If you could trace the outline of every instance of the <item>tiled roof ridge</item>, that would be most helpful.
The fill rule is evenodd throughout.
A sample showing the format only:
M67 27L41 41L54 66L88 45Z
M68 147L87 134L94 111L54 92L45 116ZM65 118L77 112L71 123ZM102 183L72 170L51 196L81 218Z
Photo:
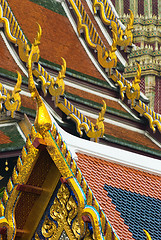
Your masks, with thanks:
M28 42L15 17L8 4L7 0L0 0L0 15L1 21L4 25L5 32L9 41L16 45L18 45L19 54L22 61L26 61L26 60L28 57L28 52L30 49Z
M71 8L69 8L69 10L73 9L74 13L76 14L77 20L77 30L79 35L79 37L83 31L84 33L84 37L90 49L96 53L99 64L104 68L109 68L116 67L117 63L117 59L115 51L116 51L117 36L114 31L113 34L113 42L108 51L107 49L100 37L95 27L87 13L84 8L80 0L67 0L70 4ZM110 58L109 62L106 58Z
M66 61L63 59L62 69L60 70L56 80L49 74L48 73L38 62L38 70L34 69L33 73L38 76L42 84L41 86L44 94L46 97L47 92L47 88L51 96L55 98L55 105L61 110L76 123L77 131L80 135L81 137L83 134L82 129L84 129L86 134L89 138L94 138L96 142L98 138L103 137L104 131L104 126L103 122L104 118L103 119L106 109L106 104L104 100L103 102L103 106L96 123L95 125L86 117L72 104L65 98L64 96L63 101L59 101L59 96L63 95L65 89L64 80L66 69Z

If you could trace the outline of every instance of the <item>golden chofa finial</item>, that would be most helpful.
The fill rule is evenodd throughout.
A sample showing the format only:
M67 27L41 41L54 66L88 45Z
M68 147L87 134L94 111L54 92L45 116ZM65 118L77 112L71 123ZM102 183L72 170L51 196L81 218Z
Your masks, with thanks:
M32 66L33 62L38 61L39 57L40 57L40 53L38 45L40 44L40 40L42 32L40 25L38 23L39 29L39 30L37 34L37 37L32 45L30 54L28 60L28 75L29 73L28 87L31 94L32 98L36 100L37 106L37 112L35 121L34 125L37 131L42 135L47 131L51 129L52 123L50 116L43 101L38 92L35 85L32 72Z

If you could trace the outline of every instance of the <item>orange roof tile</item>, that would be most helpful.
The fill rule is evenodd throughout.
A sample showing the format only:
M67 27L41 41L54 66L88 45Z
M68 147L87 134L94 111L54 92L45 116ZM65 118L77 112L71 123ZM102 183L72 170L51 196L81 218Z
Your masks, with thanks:
M147 173L127 167L122 166L118 164L113 163L97 158L78 153L77 152L78 158L77 164L86 180L94 195L97 199L100 205L114 228L120 239L125 240L133 239L130 231L128 231L128 226L124 223L124 219L120 217L120 212L116 210L116 206L112 203L112 199L107 195L107 191L104 188L105 184L112 187L128 191L147 196L147 197L156 198L161 200L161 194L160 190L161 186L161 177Z
M117 102L112 100L107 99L103 99L103 98L90 93L88 93L84 91L77 89L73 87L67 86L66 84L65 89L66 91L70 93L74 94L80 97L93 101L98 103L103 104L102 100L105 100L107 106L111 107L124 112L128 112Z
M160 151L161 149L146 136L143 134L133 131L111 124L107 123L105 123L105 134L108 134L115 137L129 141L133 143L140 144L147 147Z
M15 62L8 50L1 36L0 37L0 47L1 45L0 50L0 67L5 69L9 71L16 72L17 69L22 75L24 75L23 73Z
M12 142L9 137L5 135L1 130L0 132L0 144L4 144L11 143Z
M24 107L31 109L36 110L36 101L34 100L30 97L24 96L26 95L21 95L21 105Z

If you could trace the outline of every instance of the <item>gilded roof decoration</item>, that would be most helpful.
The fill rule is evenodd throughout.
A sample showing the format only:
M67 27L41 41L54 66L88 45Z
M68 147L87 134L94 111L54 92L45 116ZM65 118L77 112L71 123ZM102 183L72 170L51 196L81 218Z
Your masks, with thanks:
M17 72L18 76L17 80L17 84L16 84L12 93L7 92L7 91L0 82L0 110L3 111L9 111L11 112L11 116L12 118L14 117L14 113L15 111L19 111L21 106L21 98L19 92L20 94L21 89L20 89L22 81L21 73Z
M40 122L41 126L40 127L38 119L44 114L45 105L42 106L42 101L38 95L32 76L32 66L33 52L39 54L38 45L32 45L32 47L28 62L29 74L29 88L33 98L35 98L38 106L37 120L35 120L37 131L32 127L31 135L27 138L26 147L23 148L22 153L22 158L18 157L17 165L14 169L12 177L8 182L7 187L4 191L3 198L0 202L0 227L7 227L7 240L15 239L16 233L16 226L14 214L15 209L20 193L17 189L17 184L25 184L32 170L32 167L38 156L39 151L32 144L36 138L42 139L46 143L46 147L50 155L66 182L72 190L78 203L78 211L75 207L74 210L68 217L68 223L71 224L74 214L77 214L78 217L73 226L73 232L78 235L78 223L80 233L78 239L85 237L88 232L86 232L87 228L86 220L85 216L89 217L91 223L93 228L93 233L94 239L103 240L110 234L111 238L109 239L118 239L116 235L97 202L87 184L70 153L67 149L67 147L61 136L57 131L54 124L51 133L46 126L46 122L49 123L48 115L45 115L46 119ZM59 204L53 205L52 213L53 219L56 219L62 221L61 212L57 215L53 210L59 209ZM71 198L67 207L70 209L73 204L75 204ZM103 120L104 108L99 117L98 122ZM39 115L39 109L43 107L42 115ZM43 234L45 234L46 222L44 223ZM60 192L58 198L62 199L62 203L64 203ZM64 197L64 192L69 190L62 189ZM53 231L56 228L52 228ZM49 233L53 235L53 232Z
M38 63L38 72L36 69L34 70L37 76L41 81L42 85L42 89L45 97L47 94L47 88L51 95L55 97L55 101L57 105L58 101L58 97L64 94L65 89L65 85L63 79L65 78L66 66L66 62L64 58L62 58L63 63L61 67L62 67L56 79L56 80L48 74L44 68Z
M19 55L22 61L27 62L27 61L29 54L30 48L25 37L25 36L19 26L6 0L1 0L0 3L1 3L0 8L0 23L2 23L4 27L6 34L7 38L13 43L18 46Z
M104 133L104 122L103 124L104 119L104 115L106 111L106 104L104 100L103 101L103 106L100 113L95 125L86 117L76 108L65 98L63 103L58 103L57 106L69 117L76 122L77 130L81 137L83 134L82 130L85 130L85 132L88 137L94 139L96 143L97 142L99 137L100 138L103 137Z
M124 50L126 50L126 47L130 45L132 45L133 39L133 35L131 31L133 29L134 17L133 13L130 9L130 18L126 28L124 32L119 22L112 9L108 1L109 0L94 0L93 3L93 8L94 14L96 14L99 7L100 13L100 15L102 20L105 25L111 26L112 29L114 33L113 34L115 33L117 37L117 45L124 47Z
M143 116L148 119L150 128L152 129L155 134L156 130L156 126L159 131L161 134L161 116L153 111L144 103L140 100L139 101L140 93L140 88L139 84L141 80L140 81L141 75L141 68L139 64L137 62L138 68L137 74L131 85L128 80L127 80L116 70L114 70L112 74L110 76L112 79L114 81L119 85L120 89L120 94L123 101L124 97L124 92L125 92L128 99L131 100L131 108L135 109L141 116Z
M38 151L32 144L32 140L38 135L35 130L36 129L32 128L31 136L31 140L28 136L26 143L26 148L25 146L22 150L22 155L21 159L20 156L17 161L17 168L15 167L13 171L12 178L9 179L6 189L4 191L3 197L0 201L0 227L6 226L7 230L7 238L8 240L16 238L15 237L16 231L14 213L15 209L15 205L17 201L20 194L17 190L17 183L22 184L24 184L27 180L28 174L31 172L33 164L33 160L34 162L38 153Z
M35 39L34 44L32 44L31 51L28 60L28 73L29 77L28 82L28 87L30 91L32 99L36 99L37 105L37 113L34 125L35 125L36 130L43 134L44 133L48 130L51 129L52 124L51 119L43 101L42 100L36 88L33 77L32 70L32 65L33 63L38 61L40 56L40 53L38 45L40 44L40 40L42 32L42 30L39 24L38 25L39 29L37 33L37 37Z
M117 58L115 54L118 36L113 29L113 43L111 47L111 50L107 51L101 39L95 29L92 23L84 9L80 1L70 0L70 2L77 16L78 20L78 32L81 33L81 29L85 30L86 39L91 48L95 49L98 48L98 52L99 63L105 68L112 68L116 67L117 62ZM19 55L22 61L27 62L29 57L30 48L29 45L12 12L10 9L6 0L1 0L0 13L0 20L4 25L5 31L7 36L9 40L15 44L18 44L19 48ZM142 115L144 115L149 121L150 126L154 133L156 125L160 132L160 126L161 124L160 119L160 115L155 113L146 106L139 100L139 105L134 106L133 108ZM51 93L53 90L53 85L56 86L51 77L42 66L38 63L38 69L33 69L32 73L42 81L43 85L43 90L46 95L46 90L49 86ZM120 92L122 100L124 97L124 90L125 92L124 86L127 90L127 93L133 102L134 96L131 92L132 88L129 84L128 80L125 79L118 71L113 69L113 73L109 76L116 82L117 82L120 87ZM132 28L133 18L132 12L130 10L131 15L129 23L127 26L128 30ZM62 69L65 71L65 64L63 59ZM117 18L112 15L114 20L118 23ZM61 89L63 85L59 89L62 95L63 91ZM108 57L112 60L110 61L106 61ZM110 7L106 1L105 5ZM38 61L38 59L33 59L34 61ZM108 8L110 12L112 8ZM61 79L60 83L63 84ZM136 95L138 99L138 94L136 94ZM60 78L63 79L62 75Z
M80 0L69 0L70 3L72 7L73 8L78 20L77 27L77 29L80 36L83 30L84 34L85 32L85 37L86 41L90 48L97 51L97 56L99 64L105 68L111 68L116 67L117 63L117 58L115 52L117 50L116 46L117 42L117 36L114 32L113 35L113 42L110 50L107 50L104 44L96 30L93 24L85 10Z

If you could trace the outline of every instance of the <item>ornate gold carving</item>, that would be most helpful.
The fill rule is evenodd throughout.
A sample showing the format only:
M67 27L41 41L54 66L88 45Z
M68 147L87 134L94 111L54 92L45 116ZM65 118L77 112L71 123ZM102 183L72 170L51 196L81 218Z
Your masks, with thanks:
M42 89L44 93L45 97L47 93L47 89L48 89L50 94L55 97L55 103L57 106L59 96L64 94L65 89L65 85L63 79L64 81L66 69L66 62L64 58L62 58L63 63L59 72L58 76L57 76L56 80L47 73L44 68L43 69L39 63L38 66L38 71L40 75L38 76L42 83Z
M150 128L152 129L155 134L156 130L156 126L160 133L161 131L161 116L153 111L145 104L140 100L139 99L140 97L140 88L139 84L141 80L140 81L141 75L141 68L139 64L137 62L138 68L137 74L131 86L128 80L127 80L116 70L114 70L112 74L110 76L114 82L115 82L119 85L120 89L120 91L121 99L124 100L124 93L126 93L127 98L131 100L131 107L137 111L142 116L143 116L148 119ZM134 101L137 100L138 100L138 101Z
M17 71L18 76L17 81L17 83L11 95L6 89L4 89L2 84L0 82L0 110L2 110L2 102L4 105L6 110L11 112L11 116L13 119L14 113L15 111L19 111L21 104L21 98L19 92L21 91L20 87L21 87L22 78L20 73L18 72Z
M140 115L146 117L149 121L149 125L151 129L152 129L155 134L156 130L156 126L159 131L161 134L161 116L153 111L145 104L140 100L139 101L139 102L134 108L136 111L140 113Z
M56 233L57 231L55 223L52 221L47 217L45 217L44 223L43 223L41 231L42 231L42 234L45 238L56 237ZM38 238L38 233L37 236Z
M132 87L129 83L127 86L126 90L126 94L127 98L131 100L133 102L131 103L132 109L135 105L135 100L139 100L140 96L140 88L139 84L141 80L140 77L141 79L141 68L139 64L137 63L138 68L137 75L133 81L132 83Z
M139 64L137 62L138 69L137 74L132 83L132 85L126 80L124 78L116 69L116 79L115 77L111 77L115 80L113 81L116 81L120 88L120 93L122 101L124 98L124 92L125 92L128 99L131 100L131 106L133 109L136 104L135 100L139 100L140 96L140 88L139 84L141 80L141 68Z
M99 8L100 10L100 14L101 18L104 23L105 24L111 26L112 29L115 34L116 34L117 38L117 45L124 47L125 50L127 46L129 45L132 45L133 39L133 35L131 31L133 29L134 17L133 13L130 9L130 18L126 28L125 31L123 31L120 25L118 20L108 2L108 0L104 1L105 0L94 0L93 3L93 10L95 15L97 12L97 10L95 9Z
M37 36L35 39L34 44L32 44L32 46L30 54L28 60L28 75L29 73L28 87L30 91L31 95L33 99L36 99L37 105L37 113L34 125L37 131L42 135L51 128L52 124L51 119L47 110L37 90L33 79L32 70L32 65L33 63L38 61L40 56L40 53L38 45L40 44L40 40L42 32L40 25L38 25L39 27L39 31L37 32Z
M76 216L78 213L77 205L72 196L70 196L69 200L66 207L67 207L68 212L69 210L68 219L67 220L69 225L71 225L72 221Z
M105 239L100 231L105 232L105 227L108 222L103 213L101 213L101 216L99 215L100 207L93 195L91 191L88 187L87 184L76 165L74 159L70 160L67 165L67 158L65 161L66 153L64 157L58 152L60 151L58 147L62 146L62 141L59 141L58 146L56 143L50 141L49 137L46 135L45 142L46 140L47 145L49 141L50 146L47 146L47 149L49 153L59 170L62 175L66 180L73 192L77 200L78 204L78 212L77 216L74 221L69 218L70 214L66 217L68 222L73 222L75 234L78 233L79 237L86 237L87 231L86 232L87 227L82 218L83 214L90 216L92 222L93 230L97 232L98 239ZM66 216L66 211L62 214L60 209L63 204L65 205L66 199L67 198L62 196L62 191L60 191L59 196L64 198L63 201L59 199L55 201L58 201L54 208L58 205L54 214L53 213L54 218L61 222L62 217L58 218L58 214L60 213L60 216ZM113 231L111 225L107 231L112 232ZM54 133L56 140L58 137L59 133ZM74 166L73 170L76 177L72 174L72 166ZM67 202L66 207L69 212L69 205ZM114 232L113 233L116 240L117 238ZM74 210L71 210L76 214L75 208ZM73 216L72 211L70 216ZM68 200L70 203L70 196ZM72 204L74 209L73 203ZM88 204L89 206L85 205Z
M104 115L106 111L106 104L104 100L103 101L103 106L100 113L95 125L92 122L90 128L88 127L90 126L85 123L81 123L79 126L80 130L81 128L85 129L86 132L88 137L93 138L94 138L97 143L97 141L98 138L103 137L104 133L104 122L103 124L104 119Z
M97 143L97 141L98 138L103 137L104 133L104 125L103 121L104 119L103 117L105 113L106 108L106 104L103 100L103 107L95 125L86 117L78 110L65 98L64 101L64 103L58 103L57 106L69 117L76 122L77 130L81 137L83 133L81 129L84 129L86 133L89 138L94 138Z
M78 207L70 192L67 187L63 184L61 184L61 185L56 196L52 205L50 208L49 213L49 217L47 214L41 228L41 232L44 237L46 238L55 239L59 239L58 237L64 228L67 233L68 236L72 235L72 239L79 238L80 236L80 230L77 213L78 215ZM69 228L65 227L68 225L71 229L69 233ZM38 237L38 233L36 233L37 239Z
M77 29L80 36L83 30L85 34L85 38L89 47L97 51L97 56L99 64L105 68L111 68L116 67L117 63L117 58L115 53L116 49L116 40L117 36L115 33L113 39L113 43L110 50L108 51L105 46L95 28L93 24L80 1L78 0L69 0L76 14L78 20L77 27Z

